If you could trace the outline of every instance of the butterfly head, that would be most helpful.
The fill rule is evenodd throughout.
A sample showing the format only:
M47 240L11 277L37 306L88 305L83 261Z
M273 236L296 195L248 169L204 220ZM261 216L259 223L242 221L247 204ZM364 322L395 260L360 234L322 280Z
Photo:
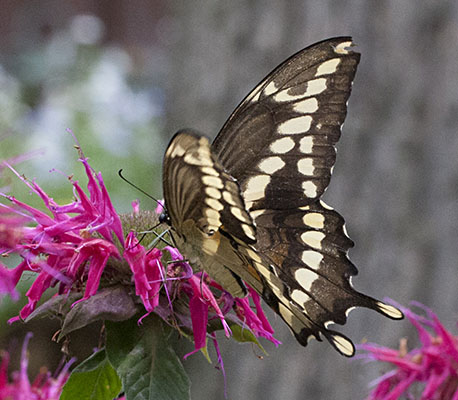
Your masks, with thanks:
M166 209L164 209L159 216L159 221L160 223L164 223L170 226L171 226L171 220L169 215Z

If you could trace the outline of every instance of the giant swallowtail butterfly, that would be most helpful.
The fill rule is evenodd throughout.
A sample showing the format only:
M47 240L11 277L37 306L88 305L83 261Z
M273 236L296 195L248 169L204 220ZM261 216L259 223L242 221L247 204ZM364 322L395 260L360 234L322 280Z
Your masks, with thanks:
M193 266L201 268L233 295L240 297L247 294L245 283L251 286L288 325L300 343L305 346L310 338L323 336L344 356L354 355L354 345L346 336L328 328L328 324L344 324L349 311L355 307L367 307L393 319L402 319L402 313L396 308L358 292L351 286L351 277L357 274L357 270L346 255L353 242L346 234L342 217L320 199L329 183L336 155L335 144L339 139L346 114L346 107L360 55L349 49L352 45L350 37L338 37L317 43L295 54L270 73L241 103L229 118L211 145L206 137L189 130L182 130L173 137L166 151L163 164L163 185L166 211L161 220L171 224L177 246Z

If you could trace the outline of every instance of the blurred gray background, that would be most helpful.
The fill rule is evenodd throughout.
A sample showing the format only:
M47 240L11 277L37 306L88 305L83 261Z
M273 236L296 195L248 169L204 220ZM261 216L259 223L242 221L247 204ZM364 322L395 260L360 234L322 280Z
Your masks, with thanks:
M293 53L317 41L333 36L352 35L362 58L355 81L332 180L324 199L345 217L349 234L356 244L349 255L361 272L353 281L357 289L379 298L388 296L405 305L415 299L432 308L451 331L457 323L458 188L458 2L451 0L431 2L414 0L394 1L357 0L349 1L208 1L24 1L0 1L0 157L6 157L41 147L48 156L22 166L49 181L47 169L61 165L64 170L72 142L64 130L73 129L98 170L106 175L118 209L126 209L137 194L116 181L116 171L123 166L145 188L160 197L160 166L167 141L176 130L189 126L214 137L236 105L268 72ZM361 399L367 395L369 382L380 374L380 367L341 357L326 343L311 343L306 349L297 344L280 320L271 315L277 338L284 343L278 348L265 344L270 356L261 358L259 350L221 339L230 399ZM340 329L358 343L365 339L396 348L400 337L407 336L413 346L417 337L407 321L394 322L367 310L353 311L346 326ZM193 399L223 399L223 376L198 354L183 363L191 375ZM148 200L142 199L144 208L149 206Z

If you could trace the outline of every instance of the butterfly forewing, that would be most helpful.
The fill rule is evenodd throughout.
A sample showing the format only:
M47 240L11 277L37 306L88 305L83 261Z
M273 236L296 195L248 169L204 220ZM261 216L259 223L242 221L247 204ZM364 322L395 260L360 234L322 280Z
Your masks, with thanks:
M335 160L335 144L340 136L340 130L346 115L346 105L360 55L347 49L351 44L351 39L346 37L328 40L314 45L292 56L264 79L233 113L214 141L213 148L224 167L239 181L248 209L280 209L307 205L320 197L328 185Z
M223 168L212 153L208 139L191 131L180 131L172 139L165 154L163 168L163 178L164 196L169 217L176 234L175 239L179 248L196 267L205 269L213 278L235 296L243 296L247 293L242 279L260 290L258 273L245 261L246 257L238 253L238 247L248 247L256 242L256 230L251 217L247 211L237 183Z
M336 155L335 149L346 114L346 105L360 55L349 50L351 39L344 37L326 40L301 51L283 63L263 80L235 110L210 147L207 139L191 132L179 132L171 142L164 158L164 196L172 226L180 239L179 247L189 259L204 268L213 278L234 295L246 294L242 280L252 286L289 326L301 344L306 345L311 336L321 341L321 334L342 354L352 356L355 347L346 336L327 328L330 323L345 324L349 310L359 306L371 308L391 318L402 318L401 311L354 290L349 279L358 272L346 255L353 243L346 233L343 218L320 199L329 182Z
M212 153L208 139L191 131L180 131L171 141L164 157L163 185L167 208L173 227L180 232L182 224L189 220L193 221L202 231L210 236L216 233L222 225L235 237L247 244L256 243L256 231L251 217L247 211L238 186L234 178L227 173Z

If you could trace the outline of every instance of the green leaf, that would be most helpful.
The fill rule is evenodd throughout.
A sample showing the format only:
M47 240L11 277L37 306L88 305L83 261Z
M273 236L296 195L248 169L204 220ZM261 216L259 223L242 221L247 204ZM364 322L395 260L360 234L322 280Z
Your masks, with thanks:
M61 317L67 314L70 310L71 304L81 298L81 294L77 293L69 293L71 294L66 294L55 296L48 300L38 307L26 318L25 322L28 322L34 319L46 318Z
M64 387L60 400L113 400L120 392L122 387L121 382L116 372L110 364L106 356L105 350L100 350L87 359L74 369L70 377Z
M190 398L190 384L189 379L178 357L170 344L164 331L164 324L159 318L152 315L145 319L143 325L137 326L136 319L119 323L107 322L106 326L107 336L107 356L121 378L125 394L127 400L185 400Z
M233 335L232 337L239 342L243 343L246 342L251 342L255 344L267 355L267 353L256 337L252 332L251 330L245 327L241 327L241 326L237 324L236 324L229 325Z
M129 319L139 311L136 306L133 299L122 286L113 286L101 290L96 294L85 300L76 304L66 315L58 340L60 340L69 333L73 331L81 328L93 322L103 320L121 321Z
M111 364L116 369L118 369L125 359L126 355L133 349L142 336L142 328L146 330L146 326L139 326L137 322L139 318L135 317L126 321L116 323L108 321L105 322L106 332L106 347L107 357Z

